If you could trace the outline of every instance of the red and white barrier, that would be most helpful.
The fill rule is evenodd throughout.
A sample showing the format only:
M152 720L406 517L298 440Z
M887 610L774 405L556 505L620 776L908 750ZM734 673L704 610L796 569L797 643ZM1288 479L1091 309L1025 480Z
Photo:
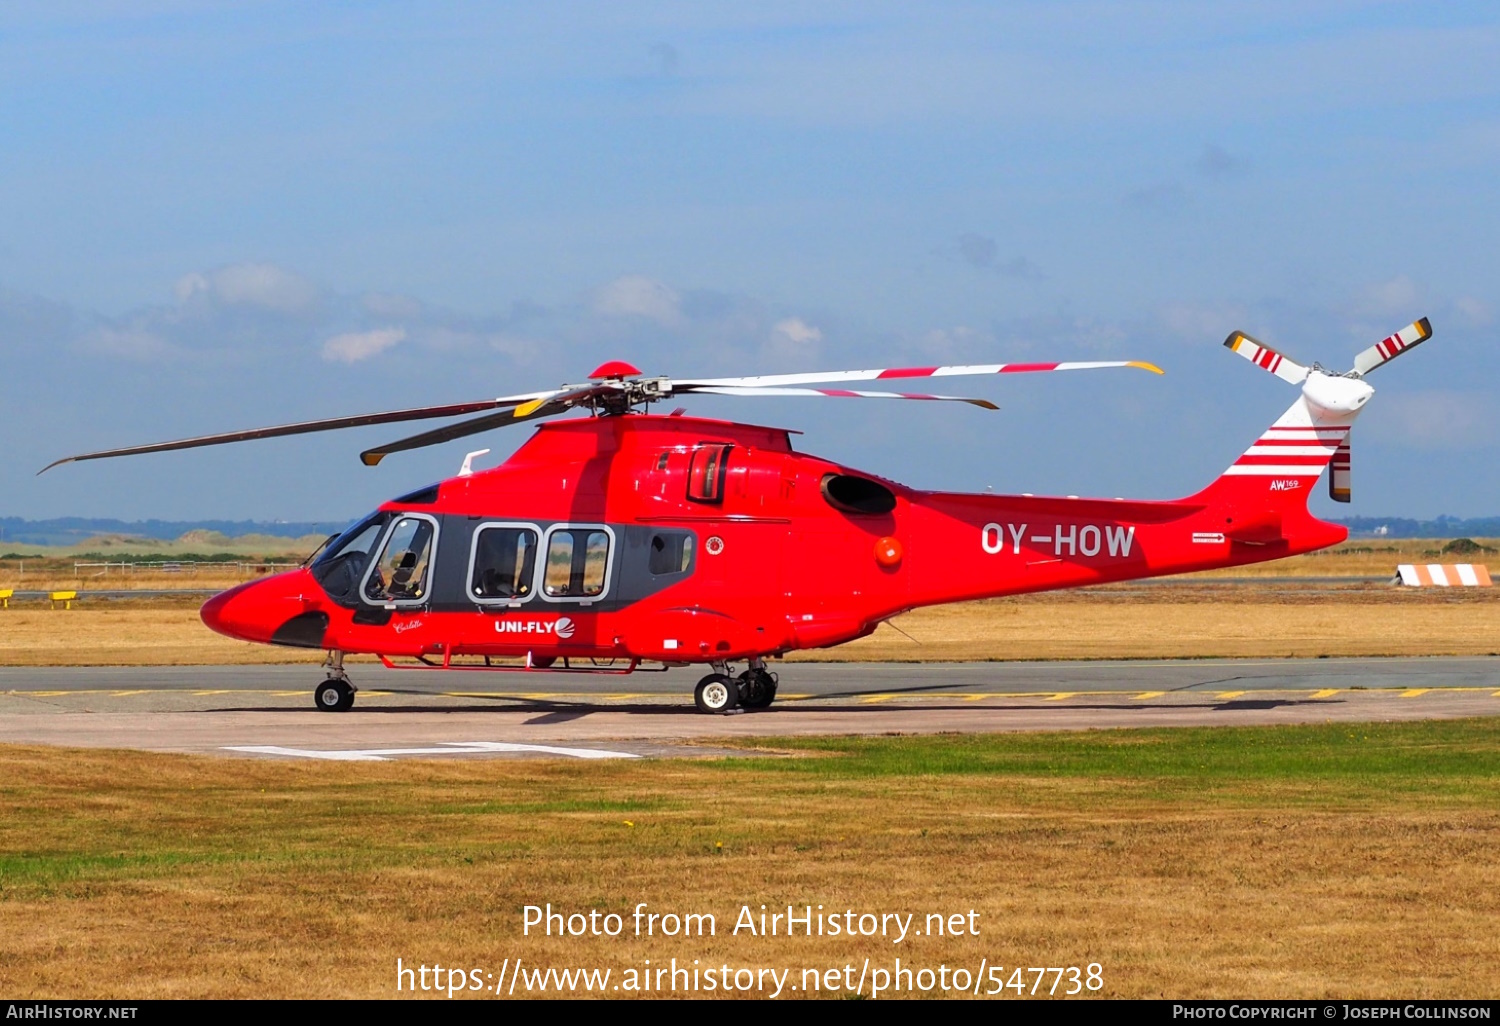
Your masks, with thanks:
M1492 586L1492 581L1486 565L1470 564L1444 565L1440 564L1415 565L1404 564L1397 567L1399 583L1406 586Z

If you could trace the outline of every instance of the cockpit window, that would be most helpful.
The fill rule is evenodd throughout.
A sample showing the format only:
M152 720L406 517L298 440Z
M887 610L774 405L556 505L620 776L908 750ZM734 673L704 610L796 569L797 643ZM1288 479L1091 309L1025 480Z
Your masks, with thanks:
M470 576L470 594L477 602L524 600L532 595L538 537L537 529L513 525L482 525L476 532Z
M311 571L320 584L335 601L352 604L357 599L359 583L364 577L371 551L376 545L389 518L389 513L376 513L352 526L327 546L311 566Z
M398 518L389 530L380 557L365 579L363 598L371 603L419 604L426 601L431 558L437 533L436 522L429 517L409 514Z

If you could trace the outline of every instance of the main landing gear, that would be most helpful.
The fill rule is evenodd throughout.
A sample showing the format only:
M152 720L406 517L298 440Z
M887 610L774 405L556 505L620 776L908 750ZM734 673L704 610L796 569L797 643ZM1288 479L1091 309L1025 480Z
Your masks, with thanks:
M331 649L323 664L329 676L316 689L314 695L316 707L321 711L336 712L346 711L353 707L356 689L349 680L343 666L343 652Z
M747 669L736 677L731 676L728 664L723 662L712 663L716 672L703 678L695 687L695 704L700 712L715 714L729 714L738 707L748 710L766 709L774 702L778 684L778 675L766 669L761 659L754 658Z

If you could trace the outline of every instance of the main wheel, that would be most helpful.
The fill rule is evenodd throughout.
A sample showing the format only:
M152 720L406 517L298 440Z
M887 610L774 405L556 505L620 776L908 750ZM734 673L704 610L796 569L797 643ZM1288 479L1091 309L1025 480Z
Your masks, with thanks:
M695 703L700 712L714 714L723 714L732 711L738 703L738 686L732 678L722 674L711 674L701 679L695 689Z
M320 711L348 711L354 705L354 690L345 680L330 678L319 685L315 692L315 704Z
M738 677L739 697L740 704L747 709L764 709L769 707L775 699L777 683L774 675L764 670L747 670Z

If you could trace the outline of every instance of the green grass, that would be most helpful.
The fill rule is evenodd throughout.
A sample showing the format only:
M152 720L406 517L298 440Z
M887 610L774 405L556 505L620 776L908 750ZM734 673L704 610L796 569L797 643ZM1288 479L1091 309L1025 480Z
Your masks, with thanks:
M771 773L841 779L895 776L979 775L1214 782L1262 781L1313 782L1343 785L1378 781L1384 786L1431 786L1441 782L1500 781L1500 719L1405 723L1099 731L1073 733L801 738L761 740L746 745L819 753L839 757L818 759L768 759L728 764L732 773Z
M731 921L739 905L811 902L908 910L981 909L984 937L896 953L949 960L1079 958L1108 965L1113 994L1443 996L1492 993L1500 984L1500 861L1500 719L1443 722L908 737L771 738L745 741L748 758L637 761L463 760L333 764L0 746L0 991L18 995L389 996L393 960L468 958L478 966L517 956L569 965L677 957L833 965L892 953L888 942L865 947L824 938L775 949L725 937L712 950L591 938L518 939L520 907L545 901L561 908L709 910Z

